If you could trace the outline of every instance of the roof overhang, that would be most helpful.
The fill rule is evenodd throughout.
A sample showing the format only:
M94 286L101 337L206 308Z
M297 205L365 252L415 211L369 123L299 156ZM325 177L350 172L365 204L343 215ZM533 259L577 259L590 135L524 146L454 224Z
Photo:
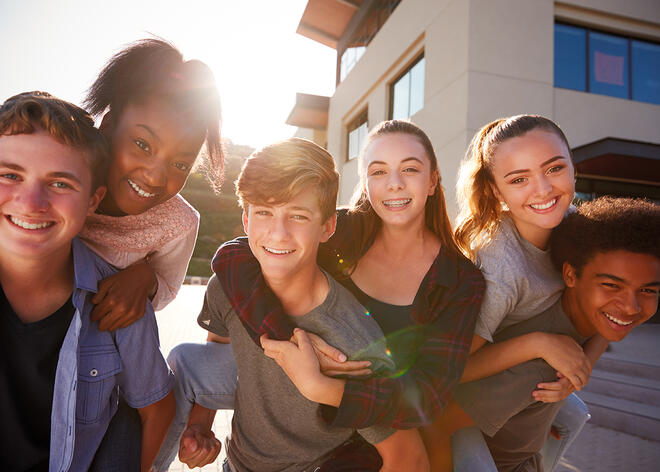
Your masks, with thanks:
M660 145L613 138L606 138L601 140L575 148L573 152L574 160L578 174L630 180L660 184Z
M361 6L363 0L309 0L307 4L297 29L297 33L337 50L338 43L353 16Z
M320 130L326 130L328 122L329 97L325 96L314 95L301 93L296 93L296 102L286 121L287 124L303 128L308 128Z

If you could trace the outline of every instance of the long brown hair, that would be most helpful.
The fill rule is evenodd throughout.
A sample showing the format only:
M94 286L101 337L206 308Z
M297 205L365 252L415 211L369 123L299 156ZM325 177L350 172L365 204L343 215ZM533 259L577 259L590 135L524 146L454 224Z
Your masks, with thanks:
M389 120L381 123L371 130L359 158L360 181L351 200L349 207L349 214L359 215L360 227L356 233L357 243L356 253L358 257L364 254L373 241L382 224L381 220L373 209L367 195L366 174L364 167L364 156L371 143L381 136L389 134L405 134L415 137L422 145L429 160L432 174L437 173L438 179L434 193L428 197L425 207L425 224L438 238L444 247L449 251L458 254L460 252L454 240L450 222L447 212L436 155L430 140L423 130L409 121L397 120Z
M519 137L532 130L537 129L555 133L565 144L572 162L570 146L562 130L552 121L539 115L519 115L495 120L481 128L472 139L460 168L457 186L457 196L459 211L455 233L455 240L462 252L474 262L477 251L490 241L498 228L503 210L502 205L493 190L494 180L492 172L492 160L497 148L502 142L515 137Z

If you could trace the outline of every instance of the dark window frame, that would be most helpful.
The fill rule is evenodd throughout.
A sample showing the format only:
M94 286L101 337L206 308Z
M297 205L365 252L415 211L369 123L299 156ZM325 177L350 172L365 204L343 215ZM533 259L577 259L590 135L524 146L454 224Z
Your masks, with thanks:
M389 87L389 102L388 119L393 119L394 105L394 89L396 85L406 74L410 73L413 68L421 61L425 59L425 51L422 51L407 67L390 82ZM410 103L410 99L412 87L409 91L409 105Z
M346 157L345 162L351 161L355 159L359 156L360 150L359 148L357 154L353 156L350 155L350 134L354 131L360 128L363 124L367 124L367 131L369 126L368 121L368 105L358 113L349 123L346 127ZM358 142L358 147L360 147Z

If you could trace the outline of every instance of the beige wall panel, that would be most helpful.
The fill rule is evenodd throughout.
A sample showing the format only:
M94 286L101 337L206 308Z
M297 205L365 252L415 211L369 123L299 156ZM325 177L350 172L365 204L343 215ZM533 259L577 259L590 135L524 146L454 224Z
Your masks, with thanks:
M561 89L554 89L554 118L564 131L572 147L590 143L608 137L619 138L660 144L660 106L656 105L600 95Z
M444 146L435 148L436 153L438 160L440 173L442 178L442 184L445 195L450 221L454 222L458 211L455 188L459 166L464 154L471 136L465 131L460 133ZM432 133L429 133L430 138L435 142L435 138Z
M444 147L459 134L465 131L467 116L468 94L468 75L464 74L442 91L426 101L425 107L411 117L412 121L422 128L427 134L432 135L434 147Z
M470 71L485 72L503 76L537 81L552 84L553 76L553 17L554 7L552 0L470 0L469 61Z
M428 26L425 36L426 79L425 84L425 103L433 99L436 94L441 92L465 74L468 68L468 48L469 2L462 0L452 0L446 7Z
M497 118L525 113L541 115L551 117L553 113L553 85L539 82L509 78L488 74L473 72L469 74L468 92L469 90L467 128L477 129Z
M613 15L617 15L648 22L660 23L660 2L657 0L563 0L557 4L571 5L607 13Z
M343 205L348 204L353 192L353 191L359 180L358 175L357 159L352 159L341 166L339 170L341 175L340 180L340 186L338 198L338 204Z

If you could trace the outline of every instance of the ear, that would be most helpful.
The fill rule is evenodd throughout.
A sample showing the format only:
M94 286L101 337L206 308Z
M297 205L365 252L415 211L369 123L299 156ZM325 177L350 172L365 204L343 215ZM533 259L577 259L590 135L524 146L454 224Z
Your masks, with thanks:
M248 225L249 219L248 217L249 207L245 207L242 213L242 220L244 232L247 236L248 232Z
M431 178L431 183L429 187L428 194L428 196L432 196L435 192L437 186L439 182L439 172L437 169L432 173Z
M107 190L106 186L99 186L92 194L89 201L87 215L91 215L94 213L106 194Z
M99 129L104 135L108 136L111 134L113 126L112 122L113 120L111 113L111 111L109 111L104 114L100 124Z
M334 233L336 228L337 216L336 211L332 216L327 219L323 224L323 232L320 239L321 243L327 242Z
M563 262L562 273L564 281L567 287L575 287L577 279L576 269L567 262Z

